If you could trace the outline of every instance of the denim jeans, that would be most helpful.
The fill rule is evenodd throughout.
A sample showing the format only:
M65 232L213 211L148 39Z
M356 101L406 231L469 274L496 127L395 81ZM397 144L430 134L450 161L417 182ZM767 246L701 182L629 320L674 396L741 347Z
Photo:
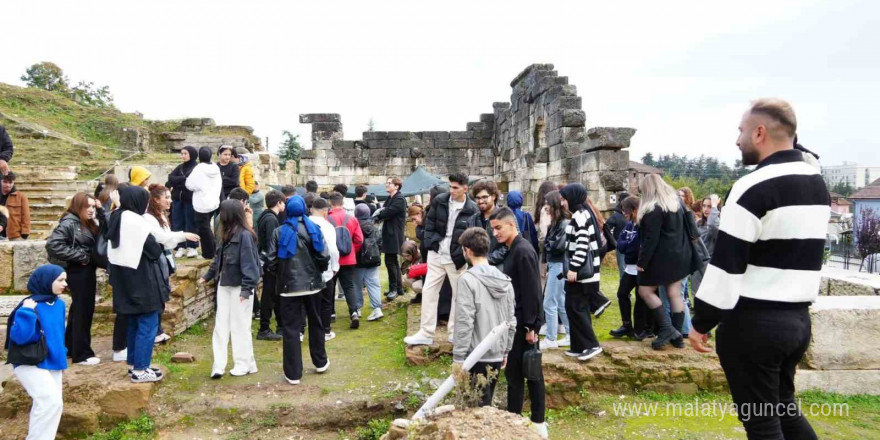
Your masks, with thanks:
M365 284L367 288L370 300L370 305L372 309L380 309L382 304L381 301L381 288L379 278L379 266L374 267L356 267L354 275L354 285L355 297L357 300L357 311L363 307L363 288ZM390 290L393 292L396 290Z
M171 219L173 231L183 231L191 233L198 233L195 224L195 212L192 203L186 203L182 201L174 201L172 204ZM188 240L178 245L177 249L184 248L190 248L194 249L198 247L198 242L193 242Z
M618 251L615 251L619 273L620 280L623 280L623 278L625 271L625 255Z
M158 323L159 311L147 313L127 315L128 324L127 335L127 339L128 345L127 350L127 363L132 366L135 370L144 370L150 367Z
M681 294L684 305L684 320L681 333L684 335L688 334L690 329L690 322L691 318L687 304L686 294L688 283L688 278L685 278L682 282ZM671 309L667 293L665 286L661 285L659 288L659 296L666 312L671 314Z
M543 306L545 311L546 331L546 339L553 341L557 340L558 326L558 322L560 318L568 331L569 327L569 320L565 308L565 294L564 290L565 280L558 279L558 275L562 272L563 266L563 262L548 262L548 274L545 289Z

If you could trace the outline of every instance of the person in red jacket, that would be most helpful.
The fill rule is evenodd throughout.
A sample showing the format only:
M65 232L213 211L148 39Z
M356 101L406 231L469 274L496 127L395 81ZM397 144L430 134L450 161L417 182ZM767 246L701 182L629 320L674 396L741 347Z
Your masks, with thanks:
M357 261L356 256L362 245L364 237L358 221L353 215L348 214L344 207L344 198L342 194L334 191L328 197L331 207L327 219L337 230L337 243L341 244L344 240L343 236L347 233L351 240L350 252L345 255L340 247L339 271L329 283L333 285L334 289L327 289L332 295L335 290L335 285L337 280L341 283L341 287L346 299L351 320L350 328L355 329L359 328L360 311L357 306L356 295L364 293L355 291L354 278Z

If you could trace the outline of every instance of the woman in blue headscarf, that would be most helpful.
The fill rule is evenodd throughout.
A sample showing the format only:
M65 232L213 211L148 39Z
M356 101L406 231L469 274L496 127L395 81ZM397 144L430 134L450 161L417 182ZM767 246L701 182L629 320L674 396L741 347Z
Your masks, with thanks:
M324 325L320 317L320 298L315 294L321 291L325 285L322 274L327 269L330 260L329 253L319 226L308 218L308 210L302 197L295 195L288 200L286 207L287 220L274 233L268 247L268 266L266 270L275 272L277 281L276 286L280 301L280 309L283 343L283 367L285 379L292 385L298 385L302 377L303 369L300 333L304 326L303 315L307 315L309 330L309 348L312 361L318 373L324 373L329 367L330 363L326 353Z
M507 206L513 211L516 218L518 227L520 232L525 239L532 244L536 252L539 252L538 236L534 221L530 213L522 211L523 199L523 194L519 191L510 191L507 196Z
M57 297L67 286L66 280L67 275L60 266L48 264L37 268L30 277L27 287L31 294L10 314L7 330L6 347L9 351L8 362L13 363L14 373L33 401L29 422L28 439L46 440L55 438L63 410L62 391L62 371L67 369L65 338L65 303ZM35 365L16 364L21 347L38 343L42 337L46 338L47 356Z

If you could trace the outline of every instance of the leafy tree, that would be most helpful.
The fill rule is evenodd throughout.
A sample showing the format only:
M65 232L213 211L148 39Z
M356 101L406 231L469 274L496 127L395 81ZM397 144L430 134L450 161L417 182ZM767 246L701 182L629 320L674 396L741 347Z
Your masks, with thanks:
M300 158L302 147L299 142L299 134L293 134L285 129L282 134L283 139L282 140L279 152L279 157L281 160L281 165L282 169L286 169L286 163L291 160L296 161L296 172L300 173Z
M368 122L367 130L368 132L372 132L375 131L375 122L373 118L371 117Z
M113 107L113 97L107 85L97 89L93 82L80 81L76 86L71 89L70 94L72 99L78 103L83 105L102 108L109 107Z
M655 166L655 162L654 157L652 153L648 152L641 159L643 164L651 166Z
M57 65L51 62L39 62L27 68L26 73L19 78L26 83L28 87L32 87L50 91L55 91L65 93L68 91L68 79L64 74L63 70Z
M839 194L844 197L849 197L856 190L848 182L840 181L832 186L829 191Z
M859 211L855 229L855 236L858 254L863 260L870 255L880 253L880 218L875 210L870 208L864 208Z

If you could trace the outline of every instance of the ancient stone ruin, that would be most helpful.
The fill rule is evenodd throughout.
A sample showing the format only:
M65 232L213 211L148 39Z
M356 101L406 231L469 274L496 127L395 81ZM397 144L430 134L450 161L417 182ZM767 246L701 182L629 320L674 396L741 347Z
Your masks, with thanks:
M575 86L568 83L568 77L559 77L552 64L532 64L511 81L511 101L493 103L494 112L480 115L479 121L467 123L464 131L388 132L372 131L363 133L360 140L344 140L341 115L337 114L300 114L300 122L312 125L313 149L302 152L301 173L324 187L338 183L381 184L390 176L407 176L420 165L438 176L461 171L473 178L490 178L498 183L502 191L519 190L526 196L525 204L532 203L541 183L549 179L557 183L582 182L587 186L593 201L604 211L614 207L609 195L628 188L629 147L635 128L596 127L587 129L587 119Z

